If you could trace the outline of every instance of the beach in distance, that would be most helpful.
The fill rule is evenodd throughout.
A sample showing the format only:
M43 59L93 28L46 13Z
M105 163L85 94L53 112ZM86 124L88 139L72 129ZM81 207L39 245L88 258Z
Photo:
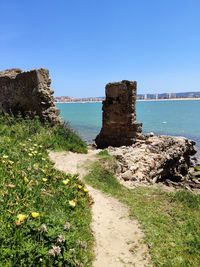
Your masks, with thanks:
M179 101L169 100L151 100L137 101L137 121L142 122L143 124L143 132L146 133L153 132L157 134L180 136L192 139L197 143L198 153L199 158L200 142L200 124L199 120L200 108L200 100L188 100L184 99ZM84 104L82 103L55 103L61 112L61 117L66 121L80 134L82 138L90 143L100 131L102 123L102 102L89 102Z
M174 98L172 99L137 99L137 102L144 101L144 102L148 101L146 102L150 101L150 102L154 101L158 102L156 101L192 101L192 100L196 101L200 101L200 98ZM101 104L102 100L96 100L92 101L94 100L90 101L89 100L87 101L72 101L66 102L68 101L64 102L56 101L57 104L66 103L98 103L100 102Z

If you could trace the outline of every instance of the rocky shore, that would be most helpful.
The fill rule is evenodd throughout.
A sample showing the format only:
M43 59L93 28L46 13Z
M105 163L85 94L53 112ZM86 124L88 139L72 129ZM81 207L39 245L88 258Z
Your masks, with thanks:
M108 147L108 151L116 160L118 166L117 171L117 175L121 181L125 182L129 186L135 186L139 184L154 184L160 182L164 183L168 185L178 187L182 186L188 189L193 189L200 188L200 171L194 171L194 168L190 167L194 164L191 160L191 156L195 155L196 151L195 146L195 142L182 137L144 135L139 139L137 139L136 143L130 146L112 147Z

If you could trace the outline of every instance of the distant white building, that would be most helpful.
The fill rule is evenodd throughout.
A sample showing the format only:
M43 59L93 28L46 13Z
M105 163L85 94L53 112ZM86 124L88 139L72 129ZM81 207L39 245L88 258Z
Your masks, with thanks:
M168 96L169 94L169 99L173 99L176 98L176 93L169 93Z

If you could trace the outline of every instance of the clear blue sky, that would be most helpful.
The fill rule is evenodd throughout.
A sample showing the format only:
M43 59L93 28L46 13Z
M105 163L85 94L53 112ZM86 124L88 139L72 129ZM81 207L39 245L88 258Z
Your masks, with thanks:
M138 81L138 93L196 91L200 91L200 0L36 0L32 1L24 0L0 0L0 69L19 67L25 70L42 67L48 68L51 74L52 86L55 91L55 95L66 95L79 97L90 96L104 96L104 86L108 82L126 79Z

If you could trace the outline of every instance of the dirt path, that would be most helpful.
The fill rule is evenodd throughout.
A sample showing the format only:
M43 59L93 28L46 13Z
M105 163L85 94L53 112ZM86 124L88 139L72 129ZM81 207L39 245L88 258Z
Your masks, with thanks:
M139 267L150 266L150 258L147 247L143 242L144 236L136 220L130 220L128 213L128 209L117 200L104 194L99 191L87 186L91 195L95 201L92 209L93 217L92 227L96 241L96 247L95 249L96 259L93 264L94 267L123 267L134 266ZM57 169L73 174L79 173L81 178L85 175L87 171L84 167L86 165L90 162L94 161L96 157L96 150L90 150L88 154L78 154L70 152L50 152L50 159L54 162Z

